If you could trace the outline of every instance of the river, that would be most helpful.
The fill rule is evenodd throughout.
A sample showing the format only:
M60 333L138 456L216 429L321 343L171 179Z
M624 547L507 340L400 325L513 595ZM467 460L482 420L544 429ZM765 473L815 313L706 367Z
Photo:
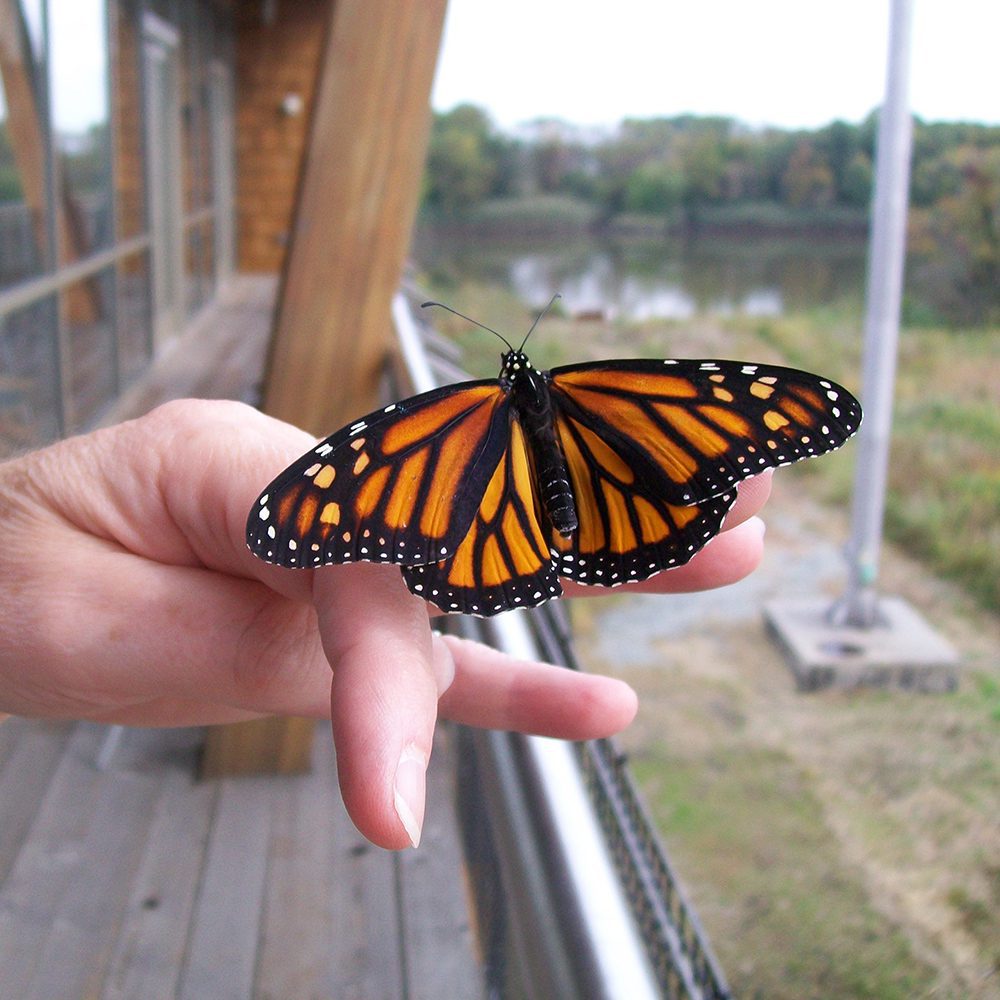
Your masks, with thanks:
M528 307L542 308L554 292L561 292L565 309L571 314L640 321L655 319L682 320L698 315L735 315L773 317L816 307L835 306L861 310L865 277L865 243L859 240L792 237L618 239L577 236L541 239L497 239L421 226L414 241L413 255L418 265L440 285L472 281L511 289Z

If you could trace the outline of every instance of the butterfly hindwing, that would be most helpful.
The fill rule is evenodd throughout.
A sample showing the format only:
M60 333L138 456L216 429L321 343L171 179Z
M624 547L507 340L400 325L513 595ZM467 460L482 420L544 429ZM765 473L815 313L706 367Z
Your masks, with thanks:
M602 434L587 423L581 414L572 416L557 411L556 424L557 436L566 459L578 517L578 527L568 539L552 531L551 543L559 574L585 584L611 586L644 580L665 569L684 564L720 530L725 517L735 500L735 490L709 498L697 504L675 505L664 499L664 474L644 450L633 445L625 433Z
M523 430L515 415L511 420L507 446L483 493L475 516L457 551L449 559L427 565L403 567L403 575L410 589L445 611L487 616L520 607L533 607L562 593L549 551Z
M255 502L247 521L247 541L254 554L266 561L288 567L306 567L360 560L413 565L443 559L457 550L477 513L478 502L506 448L510 402L494 379L443 387L379 410L326 438L277 477Z

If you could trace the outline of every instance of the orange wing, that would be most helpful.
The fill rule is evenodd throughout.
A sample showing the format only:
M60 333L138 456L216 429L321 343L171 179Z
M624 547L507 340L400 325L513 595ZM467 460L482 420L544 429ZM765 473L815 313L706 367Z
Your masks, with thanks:
M461 612L485 617L520 607L533 607L562 593L547 544L523 430L515 417L510 423L509 443L483 494L481 503L465 537L453 557L434 564L404 567L403 574L410 590L447 612Z
M308 567L359 560L414 565L439 560L455 553L476 517L479 503L506 451L509 399L494 379L446 386L381 409L329 436L278 476L254 503L247 522L247 543L254 554L266 561L288 567Z
M567 539L551 533L561 575L586 583L609 586L647 578L661 570L685 563L719 531L735 499L734 484L762 470L830 451L848 439L860 425L861 409L851 393L830 381L793 369L725 361L637 361L602 362L562 367L550 372L557 436L567 459L580 527Z

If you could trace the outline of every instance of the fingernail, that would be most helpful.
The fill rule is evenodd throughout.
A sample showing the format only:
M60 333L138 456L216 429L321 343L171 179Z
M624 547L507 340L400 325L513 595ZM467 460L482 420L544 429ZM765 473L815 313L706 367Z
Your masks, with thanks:
M754 522L761 538L765 537L766 531L766 522L758 516L755 516L749 520Z
M413 848L419 847L425 803L427 757L412 743L402 751L396 771L394 782L394 805L397 816L404 828Z

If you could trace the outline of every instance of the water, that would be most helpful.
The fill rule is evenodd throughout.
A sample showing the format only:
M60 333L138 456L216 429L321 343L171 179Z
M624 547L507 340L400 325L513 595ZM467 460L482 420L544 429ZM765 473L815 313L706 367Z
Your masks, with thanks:
M528 306L541 309L556 290L563 295L563 305L570 314L639 321L660 319L683 320L697 315L777 317L789 312L848 301L860 311L865 279L865 243L844 239L769 238L631 239L570 238L515 241L452 233L426 227L419 229L413 251L418 264L439 281L492 283L510 289Z

